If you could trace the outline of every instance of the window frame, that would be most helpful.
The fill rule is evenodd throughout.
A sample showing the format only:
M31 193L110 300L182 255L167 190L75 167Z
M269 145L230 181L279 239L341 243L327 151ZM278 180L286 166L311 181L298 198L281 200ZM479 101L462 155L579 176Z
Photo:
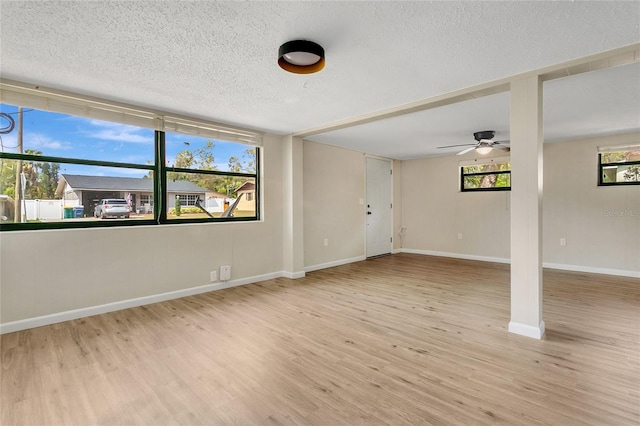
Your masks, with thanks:
M152 129L154 133L154 164L141 164L19 153L0 152L0 159L31 161L144 170L153 173L153 219L123 219L115 221L83 221L23 222L0 223L0 231L93 228L124 226L175 225L197 223L254 222L262 220L261 207L261 156L262 133L233 128L216 123L180 116L166 114L160 111L143 109L132 105L122 104L36 86L10 80L0 79L0 101L4 104L37 109L41 111L66 114L74 117L91 118ZM255 215L244 217L191 218L167 219L168 201L167 173L176 171L194 174L209 174L252 178L255 183ZM201 136L214 140L235 143L255 148L255 173L233 172L209 170L169 168L166 164L166 132Z
M511 169L509 165L509 170L468 173L463 172L465 168L474 165L488 165L492 163L501 164L510 163L510 157L494 157L479 161L476 160L472 161L463 161L459 163L459 192L484 192L507 191L511 191ZM510 185L507 187L472 188L465 188L464 184L465 182L465 177L476 176L485 176L487 175L509 175L509 181Z
M599 148L598 157L598 173L597 186L602 187L640 185L640 180L636 181L620 182L604 182L603 180L604 168L608 166L615 166L626 165L631 166L635 165L640 166L640 160L625 162L602 163L602 155L611 152L620 152L625 151L640 150L640 145L632 145L634 146L610 147Z
M159 157L156 164L158 166L161 186L165 191L161 192L162 200L158 218L159 224L204 223L233 222L261 221L260 199L257 193L255 205L256 207L255 216L245 217L233 217L207 218L209 217L170 219L168 217L168 210L167 174L170 172L194 174L204 174L222 176L232 176L253 178L256 183L256 192L259 191L261 171L261 147L255 145L256 153L256 173L233 172L209 170L184 168L170 167L166 164L165 140L167 136L165 132L157 132L158 146L157 153ZM172 131L174 134L179 132Z
M70 222L58 221L50 222L24 223L18 222L4 223L0 222L0 232L16 230L61 229L72 228L85 228L102 227L121 226L150 225L158 223L155 219L124 219L116 221L92 221ZM70 164L131 169L149 170L155 170L155 165L149 165L103 161L51 156L0 152L0 159L5 159L21 161L46 162L62 164ZM154 197L156 194L157 186L154 178Z

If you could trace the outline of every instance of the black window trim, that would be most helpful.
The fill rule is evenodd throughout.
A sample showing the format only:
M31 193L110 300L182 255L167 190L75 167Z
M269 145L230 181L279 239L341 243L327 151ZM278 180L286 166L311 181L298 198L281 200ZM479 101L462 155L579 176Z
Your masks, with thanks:
M640 165L640 160L635 161L621 162L606 163L602 163L602 154L607 152L598 152L598 186L604 186L602 187L611 186L640 185L640 181L618 182L603 182L603 171L604 167L609 166L632 165Z
M501 171L478 172L470 173L464 173L464 166L460 166L460 192L477 192L510 191L512 186L506 187L477 188L464 188L464 178L471 176L499 175L506 174L511 175L511 170Z

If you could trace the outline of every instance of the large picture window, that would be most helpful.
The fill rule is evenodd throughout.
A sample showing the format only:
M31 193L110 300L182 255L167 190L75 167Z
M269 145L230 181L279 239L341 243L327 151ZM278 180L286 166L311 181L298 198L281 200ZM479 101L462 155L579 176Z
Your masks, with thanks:
M627 185L640 185L640 145L635 146L619 147L613 147L601 148L598 157L598 186L604 186Z
M106 226L125 226L191 222L259 220L260 156L258 134L228 128L211 123L164 115L153 111L142 111L119 105L111 105L53 93L33 93L23 86L5 85L3 80L0 107L0 230ZM34 106L46 106L48 111Z
M502 191L511 189L511 175L509 159L504 157L486 159L481 162L474 161L470 162L465 162L460 165L460 191Z

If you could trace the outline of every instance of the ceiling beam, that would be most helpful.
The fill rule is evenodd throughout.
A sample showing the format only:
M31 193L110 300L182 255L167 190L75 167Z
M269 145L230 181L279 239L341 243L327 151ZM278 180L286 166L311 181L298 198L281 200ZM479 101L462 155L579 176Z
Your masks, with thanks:
M635 43L630 45L538 69L451 92L445 94L352 117L313 127L293 133L293 136L303 138L386 119L445 106L482 97L509 91L511 82L533 76L539 76L543 82L593 71L640 62L640 43Z

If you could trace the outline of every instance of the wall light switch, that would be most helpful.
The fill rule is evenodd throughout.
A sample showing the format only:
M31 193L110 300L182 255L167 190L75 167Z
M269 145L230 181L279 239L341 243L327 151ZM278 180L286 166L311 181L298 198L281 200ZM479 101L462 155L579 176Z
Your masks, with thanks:
M325 247L329 245L329 241L328 238L325 238L323 244Z
M462 240L463 239L462 234L463 233L458 233L457 236L458 240Z
M560 238L560 246L566 246L566 238Z

